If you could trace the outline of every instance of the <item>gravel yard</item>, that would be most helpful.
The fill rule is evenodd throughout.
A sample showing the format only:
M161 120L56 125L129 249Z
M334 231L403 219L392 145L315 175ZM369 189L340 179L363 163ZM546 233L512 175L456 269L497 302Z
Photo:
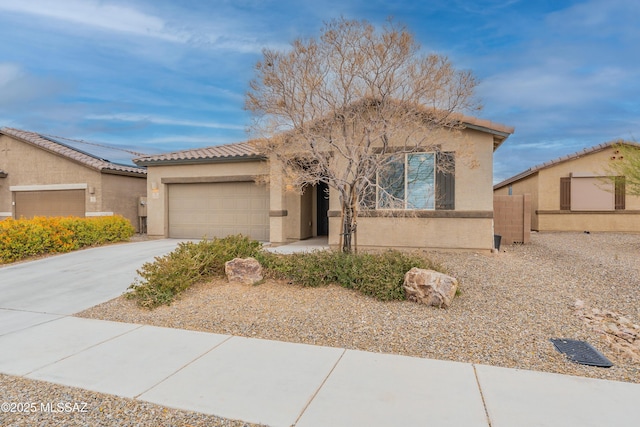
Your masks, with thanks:
M0 411L0 427L50 427L54 426L75 427L139 427L143 426L168 427L260 427L260 425L234 420L230 420L194 412L178 410L140 401L59 385L0 374L1 401L14 403L13 412Z
M629 320L628 328L640 324L640 234L533 233L531 245L504 246L499 254L490 254L429 252L428 256L442 263L461 283L461 293L445 311L408 302L380 302L339 287L306 288L270 280L258 286L241 286L217 280L190 288L175 304L150 311L137 308L132 301L118 298L78 314L78 316L294 342L534 370L640 383L640 361L609 346L611 338L591 327L574 307L576 300L582 300L589 315L593 308L615 312ZM553 347L550 338L567 338L588 341L615 364L609 369L579 365L569 361ZM636 338L635 348L640 354L640 337Z
M380 302L340 287L306 288L270 280L258 286L231 285L222 279L194 286L170 307L164 306L152 311L137 308L134 302L120 297L77 314L83 317L154 325L252 337L517 368L640 383L640 234L533 233L530 245L504 246L499 254L428 252L428 256L442 264L461 281L461 293L447 310L428 307L409 302ZM249 427L254 425L191 412L175 410L139 401L0 374L0 388L5 402L57 402L86 403L87 413L68 413L0 414L0 425L131 426L142 425L203 427L208 426ZM608 369L579 365L569 361L554 349L549 338L567 338L585 340L605 354L615 365ZM612 327L628 340L622 340L595 329L611 332ZM575 310L575 300L582 300L585 307Z

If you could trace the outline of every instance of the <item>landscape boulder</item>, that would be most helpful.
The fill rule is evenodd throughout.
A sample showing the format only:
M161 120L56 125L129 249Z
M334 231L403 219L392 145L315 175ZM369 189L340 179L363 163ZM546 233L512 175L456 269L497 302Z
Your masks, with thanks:
M451 303L456 293L458 285L457 279L442 273L432 270L414 268L406 272L403 287L408 300L442 308L447 308Z
M238 283L252 285L263 280L262 267L258 261L251 257L246 258L234 258L233 260L225 262L225 271L228 281L232 283Z

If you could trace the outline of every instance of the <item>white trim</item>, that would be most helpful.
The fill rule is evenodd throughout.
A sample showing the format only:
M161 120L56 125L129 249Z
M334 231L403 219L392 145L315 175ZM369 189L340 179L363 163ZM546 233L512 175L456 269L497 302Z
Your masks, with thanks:
M87 189L89 184L60 184L38 185L30 185L10 186L9 188L11 192L18 191L35 191L58 190L66 190Z
M88 217L92 217L109 216L113 216L114 214L114 212L85 212L85 216Z
M12 212L0 212L0 217L12 217Z

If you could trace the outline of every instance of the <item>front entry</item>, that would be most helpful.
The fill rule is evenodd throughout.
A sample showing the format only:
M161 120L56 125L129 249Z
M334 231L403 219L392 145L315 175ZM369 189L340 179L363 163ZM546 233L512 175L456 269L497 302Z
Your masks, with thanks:
M317 204L317 236L327 236L329 233L329 222L328 218L329 202L329 198L328 187L326 183L319 182L316 188Z

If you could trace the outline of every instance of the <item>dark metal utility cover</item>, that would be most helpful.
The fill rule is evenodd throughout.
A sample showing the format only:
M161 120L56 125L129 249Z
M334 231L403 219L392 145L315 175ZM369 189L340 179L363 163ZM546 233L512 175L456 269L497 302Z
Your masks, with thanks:
M566 355L573 362L585 365L608 368L614 365L606 357L587 342L569 339L550 339L550 340L558 351Z

